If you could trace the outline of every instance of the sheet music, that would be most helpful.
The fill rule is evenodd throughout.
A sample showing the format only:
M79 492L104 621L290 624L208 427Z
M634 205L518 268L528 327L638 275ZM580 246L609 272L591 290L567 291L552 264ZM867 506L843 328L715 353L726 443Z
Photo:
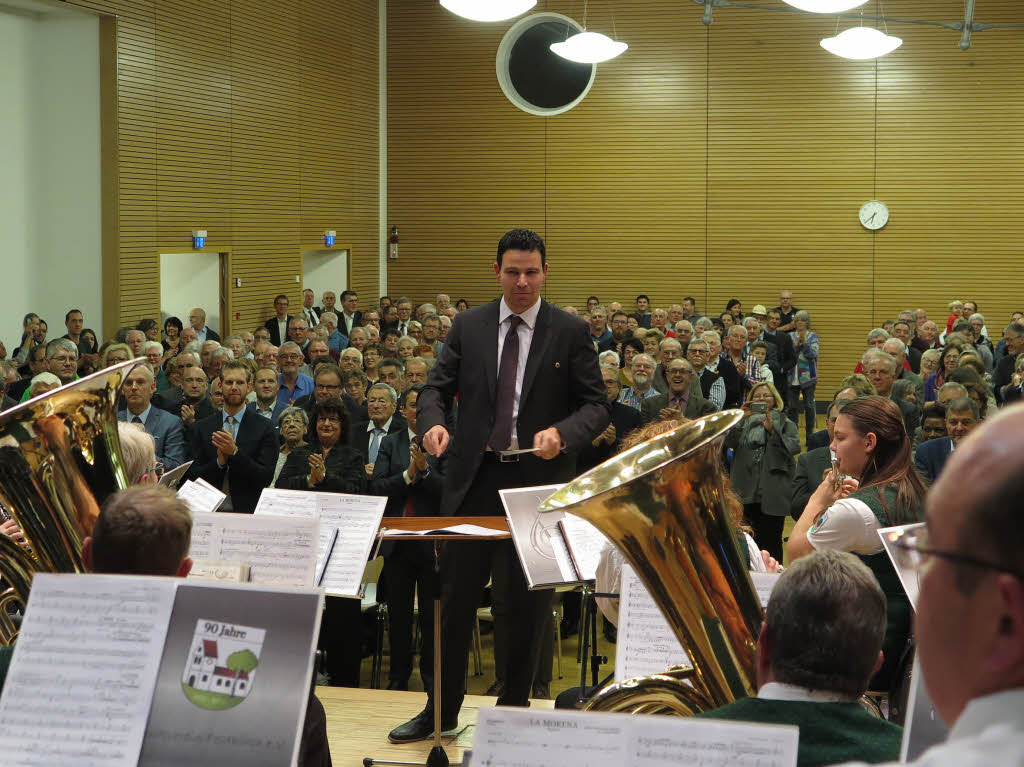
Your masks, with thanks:
M251 582L258 584L299 587L311 587L315 580L319 529L319 519L315 517L302 518L264 515L193 513L193 533L190 555L193 559L245 563L249 565Z
M135 767L140 753L176 589L175 579L41 573L35 576L21 633L0 701L0 751L4 765L102 765L106 767Z
M552 710L520 710L508 708L480 710L473 747L473 763L490 767L625 767L665 764L699 767L795 767L797 755L798 728L792 727L670 717L633 717L622 714Z
M202 580L229 583L234 582L238 583L249 582L249 564L238 562L216 562L200 560L194 560L187 577L194 580Z
M920 592L919 573L915 567L908 567L904 557L900 555L900 550L895 546L895 542L905 533L925 526L925 522L912 524L882 528L877 531L886 552L892 563L912 607L916 612L916 606Z
M782 573L769 573L755 572L751 571L749 574L753 585L759 597L762 607L766 607L770 596Z
M651 596L629 564L623 564L621 576L619 618L614 676L616 681L662 672L674 665L691 665L688 656Z
M158 484L173 489L177 488L181 480L194 461L188 461L163 474L160 478Z
M442 534L479 536L491 537L508 535L506 531L472 524L460 524L426 530L403 530L386 528L385 522L385 537L410 536L422 536Z
M216 511L226 498L225 494L200 479L196 481L185 481L178 490L177 496L187 504L193 513L207 513Z
M596 572L600 558L601 551L607 539L597 528L584 519L567 513L559 523L562 530L574 563L574 567L579 578L587 581L596 579Z
M316 517L321 521L316 572L323 574L320 583L329 595L358 597L366 564L387 503L387 497L322 492L283 490L267 488L262 493L255 512L257 516L269 513L281 515Z

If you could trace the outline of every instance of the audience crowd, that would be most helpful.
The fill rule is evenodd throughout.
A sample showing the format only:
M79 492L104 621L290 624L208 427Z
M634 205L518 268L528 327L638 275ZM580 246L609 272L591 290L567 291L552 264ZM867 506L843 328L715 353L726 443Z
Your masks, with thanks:
M228 494L223 510L251 514L264 486L388 495L387 515L440 515L440 487L446 464L423 451L416 436L416 400L455 320L468 303L440 293L432 304L382 297L376 306L362 306L355 291L324 292L318 306L310 289L295 310L283 293L272 300L273 315L264 325L220 338L201 307L192 310L186 320L145 318L103 340L87 326L83 312L72 308L64 317L65 334L52 339L45 319L29 313L11 353L0 342L0 390L3 410L115 363L143 357L146 361L127 375L118 412L126 452L138 457L132 478L143 483L190 460L189 477L202 477ZM725 443L728 472L757 548L781 562L784 517L805 518L797 545L824 538L820 508L812 519L804 514L835 465L836 425L848 403L870 397L892 402L871 417L901 419L914 475L934 483L962 439L1000 406L1021 400L1024 382L1024 314L1016 311L995 338L975 301L954 301L944 322L929 320L924 310L906 310L866 333L865 349L837 390L827 392L826 428L817 429L817 382L821 342L808 311L796 308L791 291L783 290L774 309L730 300L722 313L700 314L692 296L660 309L642 294L627 306L588 296L585 307L561 306L588 324L613 412L610 423L578 458L580 472L616 453L628 432L650 423L694 418L722 409L741 408L745 418ZM406 689L412 669L413 598L417 585L422 598L437 587L429 555L416 543L389 546L382 590L392 607L391 688ZM359 615L353 600L330 600L324 623L332 683L359 685L360 641L342 636ZM429 632L429 611L419 611L420 629ZM141 434L152 436L150 450L137 448ZM921 497L907 506L918 515ZM446 426L454 432L457 413Z

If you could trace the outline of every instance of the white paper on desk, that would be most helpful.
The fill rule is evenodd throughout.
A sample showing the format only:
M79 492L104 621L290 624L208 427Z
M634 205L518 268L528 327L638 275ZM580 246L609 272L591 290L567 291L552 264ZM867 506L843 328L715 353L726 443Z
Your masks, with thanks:
M101 765L105 767L135 767L140 753L175 594L175 579L41 573L35 576L21 632L0 701L0 752L6 765Z
M267 487L262 493L255 511L256 515L269 514L315 517L321 521L316 572L323 575L320 582L327 594L335 596L358 597L367 560L371 552L387 501L387 497L327 492L284 490Z
M188 461L164 473L160 478L158 484L175 490L184 476L194 461Z
M200 479L195 481L185 481L178 490L177 497L184 501L193 513L206 513L215 512L227 497L224 493Z
M303 518L265 515L193 513L193 532L190 556L195 559L218 561L243 562L249 565L251 583L288 587L310 587L314 585L318 549L319 521L317 517Z
M753 585L761 602L762 607L766 607L771 594L782 573L769 573L755 572L751 571L749 574Z
M900 549L894 544L905 533L924 527L925 523L914 523L914 524L895 526L877 530L885 550L892 563L912 607L915 611L920 591L919 572L916 568L906 566L903 557L899 556Z
M562 530L573 560L574 567L580 579L588 581L596 580L596 572L600 559L601 552L608 539L596 527L586 520L571 514L565 514L559 524Z
M480 709L473 747L473 763L496 767L637 767L660 764L699 767L795 767L797 754L798 728L793 727L665 717L633 717L623 714L552 710Z
M632 568L624 563L621 574L619 617L614 676L616 681L663 672L673 665L691 665L688 656L651 596Z
M465 535L491 537L507 535L506 531L472 524L461 524L426 530L403 530L387 528L385 523L384 532L385 537L443 535Z

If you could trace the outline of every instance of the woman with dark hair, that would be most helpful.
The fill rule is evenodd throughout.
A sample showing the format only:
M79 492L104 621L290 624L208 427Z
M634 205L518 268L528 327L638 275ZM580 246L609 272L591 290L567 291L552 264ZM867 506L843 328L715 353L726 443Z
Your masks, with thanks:
M732 315L733 320L735 325L741 323L744 318L742 311L742 303L739 299L733 298L727 303L726 312Z
M94 330L88 328L84 328L81 333L80 340L80 355L89 354L96 354L98 349L98 339Z
M960 345L955 343L947 343L942 350L938 370L926 379L925 386L925 401L930 402L936 400L938 391L947 380L949 375L957 368L961 351Z
M461 312L470 309L468 302L464 299L461 298L456 301L455 306L457 312Z
M348 432L348 412L340 397L334 396L313 405L306 445L293 447L275 484L277 488L358 494L365 492L367 483L363 458L357 450L347 444ZM320 640L322 649L326 650L326 665L331 686L359 687L362 637L360 600L329 596L326 600L326 607Z
M161 341L159 325L155 319L151 318L142 318L137 325L135 329L142 331L145 335L147 341Z
M623 340L619 357L619 379L622 386L633 386L631 365L634 357L638 354L644 353L644 344L640 338L630 337Z
M791 533L787 546L787 553L791 561L820 548L852 552L859 556L874 573L886 595L888 611L886 638L883 646L884 660L872 683L872 689L888 689L910 634L911 607L905 592L877 534L879 528L922 521L926 489L914 466L911 443L899 407L887 397L871 396L856 399L843 406L836 420L832 445L840 476L830 472L812 495Z
M274 487L289 489L347 493L360 493L365 490L366 480L363 461L359 452L347 444L348 432L348 410L339 397L331 397L314 405L311 413L306 445L298 446L291 450Z
M166 353L165 360L177 355L182 350L183 346L181 342L181 333L183 329L182 321L177 316L169 316L164 323L164 338L162 342Z

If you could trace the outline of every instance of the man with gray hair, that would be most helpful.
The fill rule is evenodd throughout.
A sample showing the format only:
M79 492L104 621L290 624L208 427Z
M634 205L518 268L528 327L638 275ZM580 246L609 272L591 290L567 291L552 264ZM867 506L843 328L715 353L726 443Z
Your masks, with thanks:
M819 550L792 563L780 577L769 599L757 646L757 695L697 715L704 718L799 726L800 732L797 763L802 767L830 765L853 758L876 762L899 757L903 729L868 713L857 701L882 662L882 643L886 627L886 599L871 570L853 554L831 550Z
M924 380L910 369L908 354L908 347L899 337L891 337L882 345L882 350L893 357L896 361L898 374L896 380L905 380L913 384L918 405L922 407L925 400L925 389Z
M710 367L710 344L702 337L697 337L688 344L686 358L694 368L703 396L714 405L716 410L721 410L725 402L726 394L726 388L722 375Z
M920 408L905 400L896 398L893 394L892 389L897 376L897 372L900 368L893 356L879 349L873 349L865 353L864 373L875 388L878 395L889 398L900 408L908 435L913 435L920 424Z
M328 330L328 345L330 350L339 353L349 346L349 338L337 328L338 320L337 314L333 312L323 312L320 316L320 325Z
M303 361L303 354L299 345L291 341L287 341L280 346L278 354L279 384L278 399L285 405L294 404L296 400L313 393L314 389L313 378L301 373L299 369Z
M408 428L404 417L396 414L398 394L393 387L385 383L378 382L369 388L366 402L369 419L366 423L353 424L351 444L356 449L360 451L363 457L367 479L372 479L375 461L383 438L388 435Z
M652 386L655 367L654 358L646 354L636 354L631 363L631 369L633 380L633 386L623 389L618 401L624 404L634 408L639 412L642 407L642 402L646 399L658 396L658 391Z
M65 338L59 338L52 341L47 345L46 354L49 365L49 371L58 377L64 386L77 378L78 348L72 341Z
M220 335L206 325L207 316L205 311L201 308L193 308L190 312L188 317L191 328L195 331L197 338L200 342L213 341L220 342Z
M211 381L219 376L221 368L226 361L234 359L232 351L225 347L219 346L210 352L208 366L205 370Z
M173 469L185 462L185 437L183 424L180 418L151 404L152 397L157 392L152 368L148 362L137 366L127 374L122 390L126 408L118 411L117 418L121 421L140 424L155 442L155 452L157 461L163 464L165 470Z

